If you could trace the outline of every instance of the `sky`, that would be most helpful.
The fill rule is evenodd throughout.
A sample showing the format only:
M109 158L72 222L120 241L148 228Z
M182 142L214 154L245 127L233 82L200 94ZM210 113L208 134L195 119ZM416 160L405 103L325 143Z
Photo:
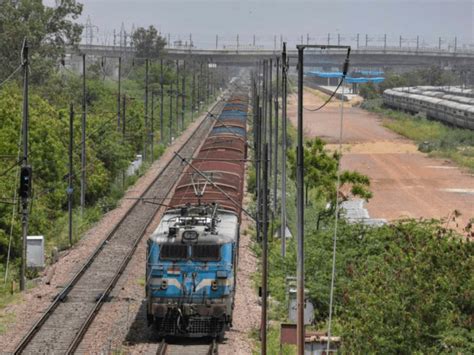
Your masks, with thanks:
M235 45L238 34L240 46L253 44L253 35L256 35L256 45L273 46L275 34L279 43L281 36L290 43L299 41L303 34L305 42L309 32L311 42L325 43L329 32L334 45L339 32L342 42L355 42L356 34L360 32L360 42L365 44L365 33L369 34L369 46L383 43L384 34L387 34L389 43L398 44L400 34L404 44L414 45L417 36L427 44L438 45L438 37L442 37L443 46L448 45L458 36L458 45L465 43L474 43L474 1L470 0L371 0L326 0L320 1L286 0L262 1L250 0L172 0L78 0L85 5L80 22L86 24L88 17L94 26L94 44L113 43L113 30L120 31L122 23L128 33L134 27L153 25L166 37L169 32L172 40L179 39L188 40L191 33L195 44L201 47L214 47L216 34L219 38L219 45ZM54 4L55 0L45 0L45 4Z

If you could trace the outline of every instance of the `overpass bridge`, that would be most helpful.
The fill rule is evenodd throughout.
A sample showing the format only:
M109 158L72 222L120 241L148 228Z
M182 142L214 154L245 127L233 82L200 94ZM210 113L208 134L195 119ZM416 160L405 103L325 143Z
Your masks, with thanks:
M468 50L442 50L435 48L391 47L386 46L378 47L369 46L352 49L351 54L351 67L372 68L406 70L433 65L450 68L474 68L474 51ZM215 63L219 66L238 66L243 67L252 66L260 60L280 55L280 50L258 49L198 49L189 47L181 48L166 48L166 58L173 60L191 60L199 62ZM96 45L80 45L77 50L69 49L69 57L72 62L82 53L92 58L111 57L135 57L135 51L133 47L106 46ZM345 50L332 50L312 51L308 50L305 55L305 65L330 69L336 66L340 66L345 57ZM288 49L290 64L295 65L297 58L297 49Z

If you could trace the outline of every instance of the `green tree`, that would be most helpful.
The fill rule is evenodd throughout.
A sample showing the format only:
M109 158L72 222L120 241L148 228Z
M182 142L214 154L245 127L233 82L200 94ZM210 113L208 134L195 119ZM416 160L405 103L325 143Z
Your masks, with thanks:
M20 63L20 54L24 38L27 38L30 48L31 68L31 76L32 82L42 82L52 70L52 64L65 54L65 46L74 46L79 43L82 30L82 26L74 22L82 12L82 5L73 0L62 0L54 7L45 6L41 0L5 0L0 2L0 78L4 77L13 71Z
M306 141L304 148L304 178L305 200L307 206L309 202L309 191L313 189L316 193L316 199L331 202L335 201L337 192L336 187L338 166L341 158L336 152L330 155L325 148L325 143L319 138ZM341 190L345 186L349 186L349 190L352 195L361 197L368 200L372 195L368 188L370 185L370 180L365 176L355 171L343 171L340 175ZM288 157L290 165L292 179L296 180L296 149L290 151ZM345 199L349 196L344 196Z
M147 30L146 28L140 27L133 33L132 38L134 46L136 49L136 55L141 58L156 58L163 54L164 48L166 44L166 40L158 34L158 32L154 26L149 26Z

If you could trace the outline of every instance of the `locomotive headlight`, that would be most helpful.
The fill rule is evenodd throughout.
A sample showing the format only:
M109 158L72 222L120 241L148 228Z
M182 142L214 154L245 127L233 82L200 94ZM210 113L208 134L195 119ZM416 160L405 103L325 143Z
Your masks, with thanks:
M217 280L218 279L226 279L227 277L227 271L223 270L218 270L216 273Z
M168 284L167 280L162 280L160 288L164 290L167 289L168 285Z
M211 283L211 288L214 292L215 291L218 289L218 285L216 280L213 280Z

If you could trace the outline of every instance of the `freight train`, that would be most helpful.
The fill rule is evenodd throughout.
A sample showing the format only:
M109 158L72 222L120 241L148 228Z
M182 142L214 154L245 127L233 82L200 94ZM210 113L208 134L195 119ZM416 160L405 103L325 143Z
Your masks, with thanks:
M451 89L440 87L401 87L403 88L386 89L383 94L383 101L385 105L393 108L400 109L414 113L424 112L427 117L452 125L463 128L474 129L474 98L469 97L470 90L466 90L451 88Z
M158 336L205 337L223 338L224 333L232 324L238 255L241 212L247 149L246 130L248 103L248 97L243 93L232 95L225 103L223 110L219 116L215 117L211 115L207 118L215 120L214 126L195 157L190 162L179 182L158 227L148 240L146 270L146 298L148 323L155 325Z

